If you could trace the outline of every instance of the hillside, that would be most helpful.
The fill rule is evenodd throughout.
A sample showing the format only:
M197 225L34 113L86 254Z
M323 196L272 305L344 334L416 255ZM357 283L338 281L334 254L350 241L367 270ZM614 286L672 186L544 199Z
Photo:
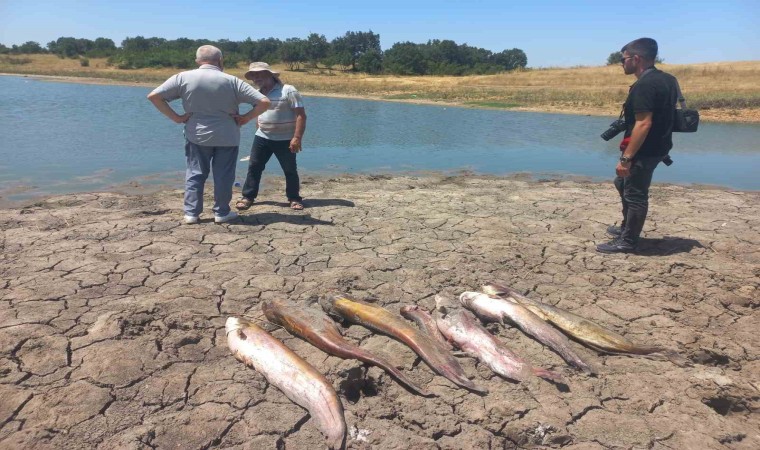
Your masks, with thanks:
M504 108L521 110L616 116L634 78L623 74L621 67L611 66L526 70L494 75L453 77L449 76L390 76L347 73L322 68L291 71L279 65L283 80L296 86L307 95L344 96L383 100L443 103L462 106ZM760 123L760 61L746 61L675 65L665 64L660 67L678 77L689 104L699 108L704 120ZM155 85L179 70L175 69L151 69L123 70L108 66L105 59L90 59L88 67L83 67L78 59L61 59L53 55L2 55L0 59L0 73L65 77L75 77L74 81ZM241 77L245 71L245 64L225 71Z

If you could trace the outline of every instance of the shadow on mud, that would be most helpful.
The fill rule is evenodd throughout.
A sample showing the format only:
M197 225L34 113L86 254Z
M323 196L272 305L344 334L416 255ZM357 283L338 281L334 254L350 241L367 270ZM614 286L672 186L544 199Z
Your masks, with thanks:
M355 207L355 203L351 201L342 199L322 199L308 198L303 200L303 203L306 209L313 208L332 206ZM257 202L253 205L265 205L278 206L286 208L290 208L288 202L265 201Z
M648 238L641 238L639 242L637 254L649 256L664 256L679 253L688 253L695 248L705 248L698 240L682 238L677 237L665 236L665 237L656 239Z
M256 226L261 225L269 225L277 223L287 223L297 225L327 225L334 226L333 222L323 220L314 218L307 214L284 214L267 212L263 213L248 212L240 215L240 219L233 223Z

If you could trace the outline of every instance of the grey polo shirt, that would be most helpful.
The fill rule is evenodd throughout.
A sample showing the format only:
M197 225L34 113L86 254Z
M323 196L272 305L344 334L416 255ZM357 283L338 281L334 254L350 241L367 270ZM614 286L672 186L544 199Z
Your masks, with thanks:
M226 74L214 65L204 64L197 69L180 73L171 77L153 91L168 102L181 98L184 111L192 114L185 126L184 132L187 140L200 146L239 146L240 138L240 128L231 115L239 113L238 104L247 103L255 107L265 96L237 77Z

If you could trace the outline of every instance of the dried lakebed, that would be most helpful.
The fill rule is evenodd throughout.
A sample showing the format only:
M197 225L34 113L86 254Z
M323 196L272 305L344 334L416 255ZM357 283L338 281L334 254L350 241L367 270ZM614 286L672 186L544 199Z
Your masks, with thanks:
M541 182L489 177L341 176L303 179L307 210L291 212L282 201L280 180L273 181L241 222L217 226L207 218L198 226L181 225L181 191L129 196L115 193L78 194L51 198L26 206L0 210L0 309L0 448L322 448L325 440L308 414L252 370L235 360L226 347L224 324L228 315L253 318L324 374L335 387L345 408L349 448L506 448L527 447L600 448L759 448L760 440L759 290L760 266L760 193L655 184L640 255L602 255L593 251L608 224L620 216L613 185L566 180ZM566 387L535 378L519 384L505 380L471 358L457 358L469 377L490 391L484 397L467 391L436 375L404 345L355 325L346 329L346 339L387 358L414 382L438 396L429 398L414 395L377 367L329 356L267 322L259 310L261 300L284 298L310 304L334 291L372 299L392 311L411 303L432 310L436 293L459 294L492 279L504 280L532 297L587 317L641 343L677 348L694 366L681 368L667 361L597 354L572 343L600 369L596 377L573 371L555 353L513 328L489 324L488 330L531 364L563 373Z

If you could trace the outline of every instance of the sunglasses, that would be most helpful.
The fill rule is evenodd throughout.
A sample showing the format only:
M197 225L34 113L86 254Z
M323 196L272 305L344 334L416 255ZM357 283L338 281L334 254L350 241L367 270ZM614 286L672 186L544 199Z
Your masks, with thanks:
M625 64L625 60L633 58L638 55L633 55L631 56L623 57L620 59L620 63L623 64Z

